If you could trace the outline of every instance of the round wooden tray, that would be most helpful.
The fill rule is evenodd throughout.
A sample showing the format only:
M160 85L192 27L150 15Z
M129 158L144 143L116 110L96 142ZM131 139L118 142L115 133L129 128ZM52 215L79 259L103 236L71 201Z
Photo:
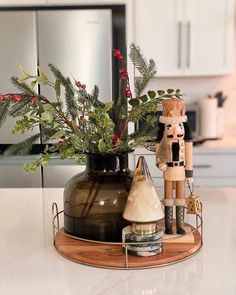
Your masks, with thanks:
M58 212L57 206L54 202L53 213L53 219L54 245L58 252L66 258L79 263L96 267L120 269L137 269L158 267L179 262L192 256L199 251L202 245L202 216L197 215L200 219L200 224L197 220L196 228L189 224L185 223L185 227L187 231L187 235L166 235L163 239L163 252L157 255L149 257L141 257L129 255L128 256L126 244L118 243L110 243L90 241L77 238L64 233L63 228L60 228L59 221L59 216L63 211Z
M163 252L157 255L149 257L140 257L128 255L127 256L121 244L115 244L93 243L75 239L66 235L60 230L55 234L54 244L59 253L65 257L76 262L92 266L107 268L129 269L157 267L175 263L190 257L198 251L202 247L201 236L198 230L193 232L194 242L182 242L181 238L171 242L163 241ZM191 225L185 224L189 226Z

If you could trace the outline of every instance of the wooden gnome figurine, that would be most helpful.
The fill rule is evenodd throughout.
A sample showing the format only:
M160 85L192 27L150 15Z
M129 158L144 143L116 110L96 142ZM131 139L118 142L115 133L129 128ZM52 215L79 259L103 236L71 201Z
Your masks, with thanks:
M172 226L173 216L173 206L176 205L176 225L178 234L185 234L184 223L185 191L185 182L189 184L193 182L192 153L192 138L190 128L186 122L187 118L185 114L185 104L183 99L178 99L175 98L171 99L166 99L162 101L163 110L159 122L159 128L157 136L156 151L156 165L163 172L164 182L164 195L163 204L165 207L165 234L173 234ZM174 199L173 192L174 188L176 193Z

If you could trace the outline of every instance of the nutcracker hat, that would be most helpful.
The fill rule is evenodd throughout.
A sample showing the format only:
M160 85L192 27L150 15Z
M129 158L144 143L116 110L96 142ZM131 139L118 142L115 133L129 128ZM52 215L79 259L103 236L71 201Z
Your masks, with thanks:
M162 109L162 115L159 120L161 123L168 124L175 124L182 123L187 121L187 117L185 114L185 103L183 99L179 99L174 98L170 99L164 99L162 102L163 111Z

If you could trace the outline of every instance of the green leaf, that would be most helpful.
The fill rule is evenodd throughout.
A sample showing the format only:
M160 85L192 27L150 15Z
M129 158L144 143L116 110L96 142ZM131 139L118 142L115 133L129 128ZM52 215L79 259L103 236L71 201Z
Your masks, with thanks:
M47 167L48 165L48 161L41 161L41 165L44 167Z
M44 81L48 81L48 78L44 70L39 66L38 65L39 75Z
M182 95L180 94L176 94L175 97L180 98L182 98Z
M83 143L81 139L78 135L73 135L71 138L71 143L75 149L83 150Z
M61 91L61 82L58 78L57 80L56 78L55 84L54 88L55 87L56 94L59 98L60 97Z
M102 137L100 140L99 138L98 146L99 152L103 153L106 152L106 146L104 142L104 140Z
M58 131L50 138L55 139L56 139L61 137L65 135L65 131L64 130L60 130Z
M23 167L25 173L27 173L27 174L31 172L31 173L35 173L36 171L37 166L36 165L35 163L25 163Z
M30 89L33 91L37 83L37 82L38 81L34 80L30 82Z
M53 110L53 106L47 103L43 104L42 106L45 111L49 111Z
M21 72L24 78L25 77L26 78L27 76L27 78L31 77L31 74L24 69L23 66L22 67L19 63L18 65L19 69Z
M148 99L147 95L144 95L139 98L143 103L144 103L148 101Z
M99 118L97 114L93 112L88 112L87 114L90 118L94 118L94 119L98 120L98 118Z
M106 103L104 109L105 114L106 113L112 108L113 104L112 100L111 102Z
M35 76L35 78L39 84L43 85L47 85L47 80L46 80L41 76Z
M136 98L131 99L129 100L129 104L133 107L135 107L139 105L139 100Z
M158 118L156 116L152 116L151 120L149 121L152 126L155 126L156 121L157 123Z
M167 98L172 98L174 96L170 94L166 94L162 97Z
M174 91L174 89L167 89L167 93L170 94L172 94Z
M156 95L155 91L148 91L148 94L151 99L153 99L157 96Z
M176 89L175 93L176 91L176 94L178 94L182 91L180 89Z
M28 79L30 78L26 76L22 76L24 77L18 79L18 82L21 83L27 80Z
M165 91L163 90L157 90L158 95L161 96L165 94Z
M47 111L43 114L43 116L42 120L44 121L48 121L46 122L51 123L53 120L53 116L51 112Z

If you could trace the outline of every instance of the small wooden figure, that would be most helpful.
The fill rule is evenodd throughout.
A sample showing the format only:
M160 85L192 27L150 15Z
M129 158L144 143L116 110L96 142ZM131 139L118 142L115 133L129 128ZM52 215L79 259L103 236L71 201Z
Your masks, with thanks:
M173 234L172 224L173 218L173 206L176 205L176 225L178 234L185 234L184 223L185 191L185 182L189 184L193 182L192 151L192 137L189 125L187 123L187 118L185 114L185 104L183 99L178 99L175 98L171 99L166 99L162 101L163 110L159 122L159 128L157 136L156 151L156 165L163 172L164 182L164 195L163 204L165 207L165 234ZM174 188L176 190L175 197L173 195Z

